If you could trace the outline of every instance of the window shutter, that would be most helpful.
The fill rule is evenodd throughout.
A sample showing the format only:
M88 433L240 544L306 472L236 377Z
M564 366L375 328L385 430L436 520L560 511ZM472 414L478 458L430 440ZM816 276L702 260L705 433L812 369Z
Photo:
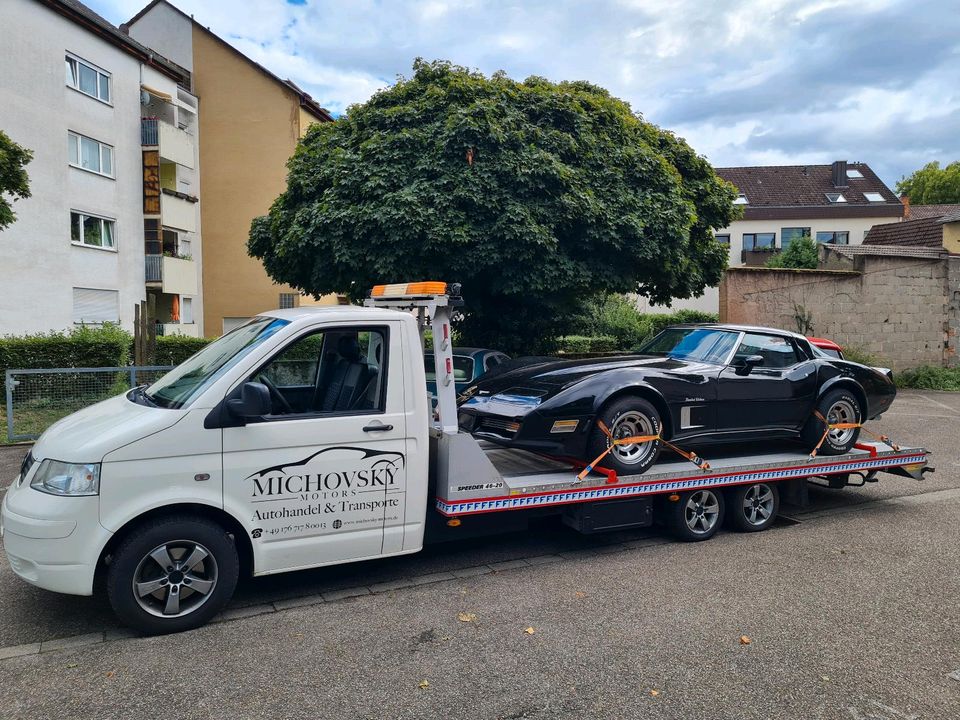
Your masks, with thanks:
M114 290L103 290L83 288L73 288L73 323L96 323L111 322L115 323L119 321L119 292Z

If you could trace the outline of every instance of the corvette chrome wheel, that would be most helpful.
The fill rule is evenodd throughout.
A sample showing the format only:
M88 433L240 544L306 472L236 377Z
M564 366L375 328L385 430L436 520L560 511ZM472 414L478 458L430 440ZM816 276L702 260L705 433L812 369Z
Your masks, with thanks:
M829 424L856 423L860 421L856 409L850 401L844 398L841 398L832 404L826 416ZM838 446L846 445L853 437L855 429L830 429L829 434L830 441Z
M617 417L611 429L611 434L615 440L637 436L657 435L657 430L653 421L643 413L633 410L628 410ZM633 465L642 464L655 449L654 440L642 443L636 443L614 446L611 452L619 462L625 465ZM608 448L611 443L608 438L607 444Z

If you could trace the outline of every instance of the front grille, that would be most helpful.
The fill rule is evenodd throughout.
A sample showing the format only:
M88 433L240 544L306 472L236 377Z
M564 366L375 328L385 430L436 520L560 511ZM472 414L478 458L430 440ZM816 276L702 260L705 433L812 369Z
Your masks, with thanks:
M509 438L513 438L520 429L520 422L510 419L489 417L485 417L480 420L477 430L479 432L487 432Z

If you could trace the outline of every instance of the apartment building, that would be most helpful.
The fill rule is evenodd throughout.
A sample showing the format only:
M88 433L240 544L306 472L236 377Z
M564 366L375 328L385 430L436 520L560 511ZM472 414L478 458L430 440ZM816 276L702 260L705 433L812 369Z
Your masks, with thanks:
M200 312L199 271L191 283L168 284L150 277L145 252L145 156L142 144L143 117L178 116L179 105L193 107L193 121L187 111L181 116L188 125L196 126L196 99L189 91L189 73L119 31L116 27L76 0L4 0L0 5L0 26L6 27L0 77L0 126L14 141L32 150L35 156L28 167L32 197L17 203L18 220L0 236L0 334L16 334L64 329L87 324L117 323L132 330L134 308L150 291L158 294L158 306L166 310L162 330L176 331L186 312ZM166 172L177 181L187 173L179 167L197 171L196 139L182 126L175 166ZM190 231L192 264L200 266L199 208L193 203L193 221L170 212L171 229ZM168 214L160 211L153 217L166 226Z
M165 0L154 0L122 27L131 37L163 54L190 72L192 91L199 97L202 111L199 116L200 172L196 174L203 189L201 223L204 230L204 259L201 276L204 293L204 330L207 337L220 335L262 311L315 303L288 286L273 282L259 262L247 255L246 244L252 219L266 213L277 196L286 189L286 163L311 123L332 121L332 117L296 85L273 74ZM335 304L338 300L332 296L319 302Z
M739 193L734 203L743 208L742 218L716 233L716 238L729 246L729 266L764 266L772 255L785 250L793 239L808 235L820 243L835 245L860 245L873 225L898 221L904 214L904 205L867 164L840 160L828 165L737 167L716 168L717 174L735 186ZM675 309L687 308L715 312L719 309L718 288L708 288L701 298L677 300L671 305ZM638 304L643 309L652 309L641 299Z

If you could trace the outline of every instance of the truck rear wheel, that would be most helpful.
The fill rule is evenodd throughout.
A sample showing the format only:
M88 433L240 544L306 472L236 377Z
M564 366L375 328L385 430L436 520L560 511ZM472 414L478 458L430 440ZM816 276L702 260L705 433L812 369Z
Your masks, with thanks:
M730 490L728 497L729 502L728 513L729 522L734 529L743 532L757 532L765 530L771 526L775 520L779 509L779 493L776 484L759 483L751 485L743 485Z
M723 494L714 489L700 489L681 493L677 502L666 501L665 514L666 525L673 535L681 540L695 542L709 539L716 533L724 519L725 506Z
M165 634L196 628L207 622L226 605L233 595L239 574L239 558L235 545L221 526L202 517L178 518L169 517L151 521L132 531L114 552L107 576L107 592L113 610L124 624L148 634Z

